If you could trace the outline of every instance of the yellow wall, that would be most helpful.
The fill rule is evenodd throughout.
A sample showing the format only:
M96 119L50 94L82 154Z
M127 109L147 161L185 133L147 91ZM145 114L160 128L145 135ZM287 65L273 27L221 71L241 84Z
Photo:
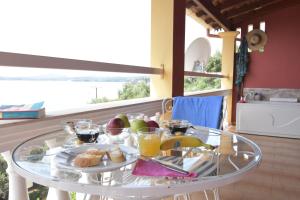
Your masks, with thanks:
M173 0L152 0L151 23L151 67L160 67L163 63L164 67L164 77L155 75L151 76L150 86L151 96L154 97L172 97L172 71L173 37Z

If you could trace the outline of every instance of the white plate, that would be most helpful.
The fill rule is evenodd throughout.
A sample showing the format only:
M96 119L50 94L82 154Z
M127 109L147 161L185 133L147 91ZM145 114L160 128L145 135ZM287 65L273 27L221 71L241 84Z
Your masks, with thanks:
M57 167L65 168L68 169L79 170L83 172L90 173L103 172L115 170L132 163L136 161L138 157L138 153L137 149L127 146L123 145L119 145L120 148L126 158L126 161L119 163L115 163L111 161L105 156L103 160L101 161L99 165L90 167L83 168L75 166L73 162L74 157L77 155L84 152L89 149L110 149L116 146L117 145L103 144L87 144L79 147L71 148L57 154L53 160Z

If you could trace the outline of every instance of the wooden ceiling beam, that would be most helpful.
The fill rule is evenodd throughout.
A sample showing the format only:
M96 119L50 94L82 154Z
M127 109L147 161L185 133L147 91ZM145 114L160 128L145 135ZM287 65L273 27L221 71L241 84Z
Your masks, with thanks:
M241 16L242 15L246 14L253 11L254 10L258 10L270 5L275 4L283 0L262 0L249 4L243 4L245 5L235 10L230 10L224 14L225 18L230 19Z
M209 24L216 30L218 30L222 28L216 23L211 23L213 24Z
M226 9L230 8L236 5L244 4L246 2L247 4L247 1L235 0L227 0L221 3L222 4L217 5L217 7L221 12Z
M212 4L211 0L193 0L197 5L199 7L205 12L216 22L226 31L234 30L234 28L230 21L223 17L218 9Z
M196 5L193 0L190 0L186 2L186 8L189 9L192 7L196 6Z
M197 18L198 17L206 16L207 14L205 11L201 10L199 10L196 14Z
M209 17L210 18L208 18L204 20L207 24L210 24L215 21L213 19Z
M237 17L233 18L232 20L234 24L238 27L244 20L248 20L251 15L251 18L262 16L263 16L270 13L275 12L273 11L277 10L292 6L299 4L300 4L300 1L298 0L285 0L278 3L270 5L267 6L262 9L258 10L253 10L250 12L244 14L244 15Z

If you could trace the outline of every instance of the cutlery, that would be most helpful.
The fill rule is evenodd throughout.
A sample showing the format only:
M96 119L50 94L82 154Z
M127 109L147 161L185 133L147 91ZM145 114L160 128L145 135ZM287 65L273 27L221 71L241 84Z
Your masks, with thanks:
M148 161L150 160L159 164L171 170L175 171L179 173L188 175L190 172L184 170L178 166L169 162L153 158L151 160L151 158L149 159L141 157L142 160Z

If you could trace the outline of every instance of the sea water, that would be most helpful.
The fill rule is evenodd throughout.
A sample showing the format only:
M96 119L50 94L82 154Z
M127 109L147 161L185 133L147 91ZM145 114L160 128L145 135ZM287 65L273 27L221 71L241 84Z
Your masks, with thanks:
M96 98L96 89L98 98L105 97L109 99L118 99L118 91L122 89L124 82L95 82L73 81L49 81L15 80L0 80L0 105L5 104L29 104L40 101L45 101L45 106L47 111L67 109L80 107L87 104L94 98Z

